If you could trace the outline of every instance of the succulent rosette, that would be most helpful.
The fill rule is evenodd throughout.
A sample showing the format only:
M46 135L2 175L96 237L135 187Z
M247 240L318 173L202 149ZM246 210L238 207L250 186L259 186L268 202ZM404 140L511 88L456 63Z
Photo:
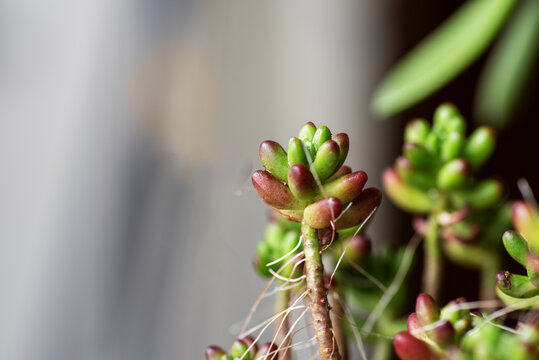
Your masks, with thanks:
M384 187L392 200L401 208L415 214L427 214L443 210L452 212L469 206L473 210L484 210L500 201L502 194L502 186L497 180L491 179L480 181L475 179L474 172L482 166L493 152L495 147L495 138L493 130L483 125L475 130L466 138L466 121L452 104L442 104L435 111L432 128L425 119L413 119L405 128L403 155L397 158L394 167L386 170L383 176Z
M519 300L526 299L530 299L530 307L539 308L539 211L531 204L523 201L519 201L513 205L512 212L512 220L516 231L508 231L504 233L503 238L504 247L511 257L526 269L526 275L513 274L507 271L503 271L497 274L497 293L500 298L507 303L511 304Z
M433 298L426 294L420 294L417 298L415 312L409 316L407 325L408 331L401 332L394 337L393 344L396 352L401 360L430 360L441 359L464 360L529 360L536 359L539 354L539 317L537 312L528 312L517 325L516 330L507 331L507 327L502 327L497 323L498 319L488 320L488 314L464 309L460 306L466 299L460 298L451 302L441 309Z
M270 277L273 275L270 270L277 273L281 267L285 264L283 269L278 273L283 277L293 279L303 275L303 268L301 264L297 267L298 260L294 260L295 256L303 250L303 245L300 240L301 232L301 228L300 224L282 219L278 220L268 225L265 232L264 240L257 244L256 255L253 264L258 273L265 277ZM281 259L283 260L278 262L275 261Z
M349 150L349 137L344 133L332 134L326 126L317 127L310 122L302 127L298 136L290 139L287 152L279 143L272 141L264 141L260 146L260 158L265 170L255 171L252 176L253 185L264 202L274 209L287 220L298 222L304 222L315 229L327 228L333 220L337 229L349 228L362 223L379 204L381 200L381 193L376 188L363 189L368 175L362 171L351 172L350 167L343 165Z

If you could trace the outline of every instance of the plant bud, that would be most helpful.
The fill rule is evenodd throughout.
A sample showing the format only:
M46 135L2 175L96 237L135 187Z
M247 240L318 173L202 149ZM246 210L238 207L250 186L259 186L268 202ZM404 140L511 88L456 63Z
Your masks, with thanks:
M304 142L308 141L312 141L315 133L316 131L316 126L311 122L307 122L306 124L301 127L298 138Z
M428 294L423 293L418 296L416 300L416 304L415 308L418 320L420 325L423 326L433 323L439 319L440 311L438 306L435 300Z
M321 182L336 171L339 164L339 160L340 152L339 146L336 142L332 140L328 140L320 146L318 150L312 167L318 176Z
M329 198L324 198L306 207L304 211L304 221L310 226L315 229L320 229L328 227L332 221L333 221L340 215L341 211L341 203L338 198L332 197L327 197Z
M248 350L249 347L244 341L240 340L236 340L233 344L231 351L231 355L235 358L240 358L243 356L243 360L254 360L254 352L252 352L252 348L244 357L244 354L249 351Z
M213 346L208 346L205 351L205 356L206 360L221 360L222 356L227 354L223 349L217 346L211 345Z
M369 238L365 235L359 235L359 234L352 237L349 241L348 246L346 251L346 255L352 262L357 263L361 261L364 257L370 254L372 246Z
M473 168L477 168L486 162L495 149L495 135L493 130L489 127L481 126L476 129L470 136L464 148L464 156L469 162Z
M444 320L441 324L435 327L432 333L432 337L433 337L436 343L442 347L445 347L453 343L455 339L455 330L451 324L448 320Z
M529 250L531 251L533 255L539 255L539 215L536 209L535 209L529 204L523 201L518 201L513 205L512 212L512 217L514 226L527 241Z
M255 359L264 359L267 355L269 360L270 359L275 355L275 359L279 358L278 354L274 355L278 348L276 344L268 343L264 343L260 348L257 353L255 357Z
M327 141L331 139L331 133L327 126L319 126L316 130L312 139L312 144L313 144L316 151L318 151L323 144Z
M336 142L338 144L339 148L339 161L337 167L338 168L340 168L344 163L346 159L349 149L349 138L347 134L345 133L340 133L332 136L332 140Z
M458 158L461 152L464 145L464 137L460 133L456 131L451 131L443 142L441 146L441 152L440 154L442 161L446 162L454 159Z
M315 194L316 190L316 184L312 174L305 165L301 164L297 164L290 167L288 174L288 185L290 190L295 197L302 200L311 198Z
M347 175L351 173L352 172L350 167L345 165L343 165L332 175L325 181L329 182L333 181L345 175Z
M515 260L522 265L526 267L526 257L528 253L528 248L527 243L517 232L513 231L506 231L502 236L504 246L509 255Z
M269 172L281 180L286 181L289 167L288 162L288 158L287 154L280 144L276 142L272 141L265 141L261 143L259 151L260 158L263 165Z
M409 160L412 165L418 168L425 168L431 165L432 161L431 157L427 150L423 145L412 143L405 143L403 147L403 153L405 157Z
M285 184L272 175L267 171L257 170L252 175L252 182L262 200L272 207L279 209L294 209L300 206L289 189Z
M393 342L394 349L401 360L434 360L438 358L425 342L416 338L410 334L406 332L400 332L394 337Z
M308 166L309 164L304 150L302 141L299 139L294 137L290 139L288 147L288 164L291 166L298 164L302 164Z
M404 133L404 139L406 143L424 144L428 135L430 131L430 127L427 121L423 119L414 119L407 124Z
M450 190L458 188L464 185L467 179L469 167L468 163L462 159L456 159L449 162L442 166L438 173L437 180L437 184L440 189L445 190Z
M337 229L345 229L362 224L367 218L380 204L382 197L381 192L375 188L369 188L362 191L358 197L353 201L351 205L338 220L335 225Z
M402 180L394 170L390 168L385 170L382 177L384 188L392 200L401 208L412 213L428 213L431 209L433 205L433 201L426 192L416 187L411 186L403 182Z
M343 176L342 177L331 182L325 184L323 193L328 196L335 197L339 199L343 204L345 204L355 199L361 192L368 178L366 173L362 171L359 171Z

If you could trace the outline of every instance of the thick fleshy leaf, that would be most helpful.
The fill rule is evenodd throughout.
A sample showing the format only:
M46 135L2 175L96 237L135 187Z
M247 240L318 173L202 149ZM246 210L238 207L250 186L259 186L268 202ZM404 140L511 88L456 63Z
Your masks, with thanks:
M415 336L419 335L415 333L418 331L417 330L422 326L419 323L417 316L418 315L414 312L408 316L407 323L407 329L409 333Z
M332 136L332 140L334 140L339 146L340 151L339 154L339 162L337 168L341 167L344 163L346 159L349 149L349 138L347 134L345 133L340 133Z
M358 197L354 200L350 206L340 217L336 223L336 229L345 229L362 224L376 208L380 205L382 197L381 192L375 188L369 188L362 191Z
M455 159L460 156L465 143L465 139L458 131L453 131L448 134L446 138L441 145L441 153L440 151L441 160L445 162Z
M430 126L428 122L424 119L418 118L419 119L414 119L407 124L404 133L404 139L406 143L424 144L428 135L430 131Z
M302 164L308 166L309 164L304 150L302 141L296 137L290 139L288 149L288 162L290 166L297 164Z
M422 214L427 213L431 210L434 203L427 193L418 188L409 185L403 182L396 172L392 169L386 169L383 174L382 178L384 187L390 198L400 207L409 212Z
M252 350L252 349L248 351L248 349L249 345L248 345L242 340L236 340L233 344L231 351L231 355L235 358L239 358L243 357L243 359L248 360L254 360L254 356L255 354Z
M511 273L507 271L500 271L496 276L496 282L497 288L504 292L506 294L512 297L516 297L521 298L530 297L539 295L539 287L535 286L530 280L528 276L524 276Z
M503 187L501 183L494 179L488 179L482 181L472 188L456 192L452 195L456 206L460 208L469 205L474 210L478 210L485 209L492 206L501 200L503 193Z
M494 151L496 142L494 131L491 128L484 126L477 128L470 136L465 144L463 152L465 157L473 168L477 168L484 164Z
M332 175L327 179L326 178L326 182L330 182L339 178L345 175L347 175L351 173L352 171L350 167L349 166L343 165Z
M276 142L272 141L265 141L261 143L259 151L261 161L263 165L268 171L281 180L286 181L289 167L288 162L288 158L287 154L280 144Z
M359 234L355 235L349 240L348 245L346 252L346 256L353 262L357 263L370 254L372 247L371 240L365 235Z
M355 199L361 192L364 186L367 181L368 177L366 173L362 171L359 171L343 176L331 182L327 183L323 186L324 191L322 192L327 196L336 197L344 204L345 204Z
M435 360L439 358L436 355L429 347L425 342L416 338L407 332L400 332L394 337L393 342L394 349L401 360Z
M223 349L217 346L211 345L213 346L208 346L205 351L205 356L206 360L221 360L222 356L227 354Z
M470 168L468 162L462 159L455 159L447 163L439 170L437 178L437 185L440 189L445 190L450 190L458 188L463 186L466 182L468 173Z
M502 27L517 1L513 0L491 0L489 1L470 1L461 6L455 13L400 61L385 78L375 93L372 105L373 112L381 117L388 117L408 108L421 101L435 92L454 78L476 60L493 40L498 31Z
M321 145L317 152L315 159L313 163L312 168L316 173L321 181L323 181L336 171L339 164L339 160L340 152L339 146L336 142L332 140L328 140Z
M273 355L274 355L278 348L279 347L275 344L269 343L264 343L260 348L257 353L255 357L255 359L263 359L267 355L269 360ZM275 359L279 358L278 353L276 356L275 354Z
M326 126L318 126L316 130L313 137L312 142L316 151L318 151L323 144L327 141L331 139L331 133L328 127Z
M526 266L526 258L528 254L528 246L526 240L521 237L517 232L513 231L506 231L503 235L503 243L506 250L511 257L519 263L524 266Z
M416 298L415 312L417 316L420 325L423 326L433 323L439 319L440 311L438 306L435 300L428 294L422 293Z
M294 196L300 199L307 199L311 197L315 194L316 190L316 184L312 174L305 165L301 164L297 164L290 167L288 174L288 183L290 190Z
M432 336L438 345L445 347L449 345L454 343L455 339L455 331L451 323L447 319L440 324L436 326L432 332Z
M418 168L427 168L432 164L432 160L431 156L427 150L424 146L420 144L410 143L405 143L403 147L403 153L405 157L409 160L412 165Z
M252 182L262 200L272 207L279 209L294 209L298 207L298 203L289 189L286 185L267 171L257 170L252 175Z
M330 226L330 223L336 219L340 214L342 209L341 203L337 198L333 197L327 197L316 202L306 207L304 211L304 221L310 226L315 229L321 229Z
M527 241L528 243L528 247L533 255L539 255L539 213L533 206L523 201L518 201L513 205L512 212L512 217L514 226Z
M316 128L315 124L311 122L306 122L308 123L304 124L300 130L298 138L304 142L307 141L312 141L315 133L316 132Z

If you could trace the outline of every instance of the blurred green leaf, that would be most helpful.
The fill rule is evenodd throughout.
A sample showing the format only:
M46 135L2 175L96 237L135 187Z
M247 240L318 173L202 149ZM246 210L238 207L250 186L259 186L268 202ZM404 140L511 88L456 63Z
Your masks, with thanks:
M372 104L372 109L377 116L384 117L391 116L416 104L439 89L450 81L465 69L488 47L514 7L516 0L471 0L462 6L447 20L400 61L389 73L376 91Z
M498 127L504 126L509 119L516 106L539 54L539 0L527 0L521 3L514 16L490 55L480 77L475 104L476 119L483 123Z

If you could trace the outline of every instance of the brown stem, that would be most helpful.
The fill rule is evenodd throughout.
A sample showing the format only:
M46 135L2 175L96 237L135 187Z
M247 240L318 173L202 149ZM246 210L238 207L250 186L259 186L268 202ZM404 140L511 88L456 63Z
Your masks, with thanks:
M276 341L279 346L286 348L290 343L290 339L285 339L286 335L289 331L289 321L286 312L275 321L276 327L277 332L278 330ZM286 310L289 306L290 294L290 290L282 290L277 292L276 296L275 309L274 309L276 314L280 313ZM291 351L282 351L280 356L280 360L291 360Z
M332 310L330 313L331 318L334 329L334 332L338 347L340 351L342 360L348 360L348 350L346 334L344 329L342 320L345 316L340 300L340 296L337 290L333 286L330 289L330 295L332 299Z
M321 258L319 240L316 230L304 223L302 226L302 234L304 246L305 260L305 270L307 286L309 294L311 313L313 320L313 325L318 343L320 356L321 360L341 360L337 342L333 334L331 319L329 309L326 289L324 285L323 272L323 266Z

